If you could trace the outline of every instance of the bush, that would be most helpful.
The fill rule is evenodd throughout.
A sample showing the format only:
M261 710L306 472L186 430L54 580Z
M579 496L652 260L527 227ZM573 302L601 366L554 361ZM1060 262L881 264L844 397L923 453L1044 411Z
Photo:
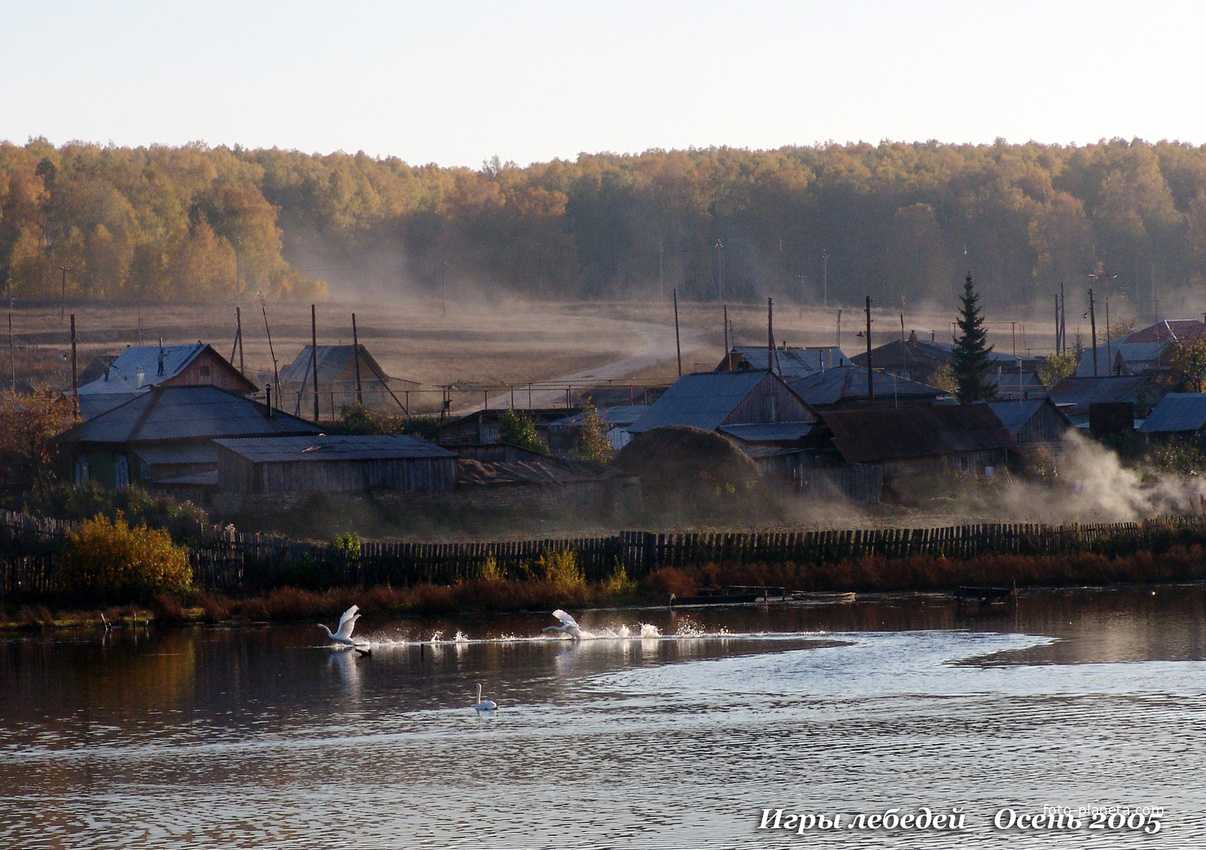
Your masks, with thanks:
M540 556L537 562L545 580L559 593L571 593L581 590L585 585L585 577L583 571L579 565L575 551L566 549L554 551Z
M132 528L121 514L115 521L99 515L68 534L68 548L62 565L64 585L68 592L95 600L151 602L157 594L182 595L192 587L192 572L185 551L173 543L167 532L148 528L144 525Z

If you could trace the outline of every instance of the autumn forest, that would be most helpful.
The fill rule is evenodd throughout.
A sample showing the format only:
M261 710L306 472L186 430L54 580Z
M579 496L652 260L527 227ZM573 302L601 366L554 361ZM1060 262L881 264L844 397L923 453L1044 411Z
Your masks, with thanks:
M813 303L857 303L867 293L881 303L954 305L965 270L970 269L989 309L1046 309L1061 281L1080 288L1094 281L1142 317L1157 311L1157 300L1206 282L1206 146L1115 140L1079 148L1046 145L836 144L763 151L718 148L625 155L598 154L522 167L493 158L477 169L409 165L399 159L204 146L129 148L32 140L23 146L0 143L0 285L11 298L92 300L231 301L261 293L267 298L321 299L331 293L433 293L455 281L529 296L576 299L669 297L671 288L692 300L749 300L766 294Z

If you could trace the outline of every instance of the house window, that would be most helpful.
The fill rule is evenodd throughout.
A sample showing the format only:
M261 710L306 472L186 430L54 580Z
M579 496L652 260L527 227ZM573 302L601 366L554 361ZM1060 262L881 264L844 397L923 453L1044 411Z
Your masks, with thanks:
M76 459L74 466L74 478L76 486L83 486L87 484L89 480L89 469L87 457L80 457Z
M129 464L127 459L124 455L120 455L115 458L114 465L115 487L120 488L128 486L130 482L129 475Z
M150 480L152 476L150 463L140 462L139 471L139 475L142 480Z

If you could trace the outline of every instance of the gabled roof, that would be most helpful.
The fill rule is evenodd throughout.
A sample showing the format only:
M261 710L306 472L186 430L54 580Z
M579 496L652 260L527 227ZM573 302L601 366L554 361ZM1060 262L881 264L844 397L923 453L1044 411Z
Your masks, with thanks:
M1056 416L1064 421L1069 428L1074 427L1072 421L1048 398L1039 399L994 401L985 403L997 416L1005 426L1015 437L1023 426L1028 422L1045 406L1049 406Z
M318 381L320 385L336 382L350 366L354 368L355 349L354 345L318 345L317 350L317 361ZM281 384L300 384L305 386L313 383L313 360L310 345L305 345L293 362L283 368L280 373ZM362 380L376 380L387 383L391 380L363 344L359 344L360 366L362 373ZM344 381L349 379L344 375Z
M138 395L133 399L70 430L63 437L64 441L126 444L145 441L183 440L282 434L316 434L321 430L313 424L276 410L269 416L265 405L212 386L185 386L181 387L158 387Z
M730 360L734 363L733 371L766 371L772 369L785 380L808 375L851 363L850 359L837 347L813 347L797 348L785 347L776 349L774 362L769 358L767 346L733 346L729 356L714 371L729 371Z
M1195 432L1206 426L1206 393L1170 393L1160 400L1137 430L1143 433L1162 433Z
M261 463L415 459L420 458L457 458L455 454L423 439L412 436L356 435L318 435L314 436L283 436L216 439L216 444L253 463Z
M1090 404L1097 403L1131 402L1142 403L1159 395L1159 389L1153 385L1150 376L1136 375L1093 378L1072 377L1061 380L1048 390L1048 395L1057 406L1087 412Z
M1168 347L1177 343L1188 344L1206 338L1206 325L1195 319L1164 320L1109 342L1097 346L1098 376L1112 375L1116 362L1121 359L1125 374L1157 371L1166 367L1165 358ZM1082 353L1074 377L1093 377L1093 349L1087 349Z
M898 338L871 350L873 368L895 369L910 365L923 366L930 369L938 369L952 362L956 346L952 343L921 339L913 335L903 341ZM1017 359L1008 354L995 351L987 351L987 357L990 363L1011 363ZM867 354L863 351L851 359L855 364L865 367Z
M199 341L195 344L175 345L130 346L114 359L107 374L79 388L80 395L112 393L126 394L145 391L150 387L157 386L179 375L194 361L207 351L234 375L246 382L249 391L255 391L255 385L244 377L209 345Z
M777 377L767 371L736 371L699 373L682 376L654 403L642 417L629 427L629 432L635 434L666 426L688 426L714 432L763 380L780 381Z
M809 405L814 407L835 405L843 401L858 400L867 400L867 368L850 365L832 369L807 377L788 380L789 386ZM891 401L898 398L917 399L935 399L946 394L944 391L919 383L896 377L887 373L872 369L872 381L876 399Z
M942 456L958 453L1017 449L1017 443L1006 427L986 404L936 405L913 408L868 409L820 412L816 434L830 433L833 445L848 463L865 463Z

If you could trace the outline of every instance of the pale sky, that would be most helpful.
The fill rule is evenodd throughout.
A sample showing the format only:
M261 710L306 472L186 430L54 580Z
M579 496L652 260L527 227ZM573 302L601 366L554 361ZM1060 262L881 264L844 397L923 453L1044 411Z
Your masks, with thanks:
M761 149L835 141L1041 142L1068 145L1115 137L1206 143L1203 95L1206 3L1161 1L917 2L874 0L700 2L529 0L463 2L351 0L344 2L5 0L0 10L0 139L19 144L41 135L56 145L72 140L133 146L195 142L400 157L409 163L478 167L492 155L524 165L588 153L719 146Z

